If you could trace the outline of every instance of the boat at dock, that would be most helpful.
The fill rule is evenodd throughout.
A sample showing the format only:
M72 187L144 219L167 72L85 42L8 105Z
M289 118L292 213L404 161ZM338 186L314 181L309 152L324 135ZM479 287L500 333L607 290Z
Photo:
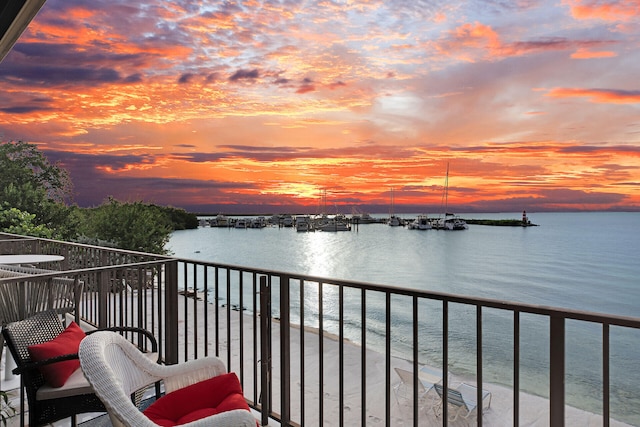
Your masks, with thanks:
M296 230L296 231L301 232L305 232L314 231L313 225L310 217L308 216L297 216L295 220Z
M349 221L353 224L369 224L380 223L384 221L383 219L377 218L372 217L369 213L363 212L356 208L352 208L352 213Z
M464 230L468 228L467 223L461 218L452 213L445 213L444 217L434 220L431 224L433 229L444 230Z
M411 222L410 222L408 227L409 229L420 230L428 230L432 228L433 228L431 222L427 216L427 215L422 214L424 215L419 215L416 219Z
M315 228L321 231L333 232L342 231L351 231L351 226L350 224L343 215L337 215L333 217L323 217L321 221L315 225Z
M464 230L468 228L467 223L462 219L453 213L447 212L448 208L448 191L449 163L447 163L445 182L443 193L444 216L434 220L431 222L432 228L440 230Z
M229 221L228 217L223 214L218 214L217 216L209 221L211 227L228 227L229 225Z
M402 221L399 217L395 215L394 210L394 191L392 187L391 190L391 203L390 216L387 222L389 226L395 227L403 225Z
M287 214L283 216L281 223L283 227L289 228L294 226L294 219L292 215Z
M250 219L248 223L248 228L258 228L258 229L266 227L267 223L267 222L264 216L258 216L260 217Z

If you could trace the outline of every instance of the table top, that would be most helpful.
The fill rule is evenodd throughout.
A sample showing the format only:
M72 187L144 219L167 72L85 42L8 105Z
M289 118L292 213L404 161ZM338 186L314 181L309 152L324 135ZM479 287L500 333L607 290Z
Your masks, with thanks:
M18 254L16 255L0 255L0 264L34 264L46 262L63 261L64 257L60 255L34 254L24 254L22 255Z

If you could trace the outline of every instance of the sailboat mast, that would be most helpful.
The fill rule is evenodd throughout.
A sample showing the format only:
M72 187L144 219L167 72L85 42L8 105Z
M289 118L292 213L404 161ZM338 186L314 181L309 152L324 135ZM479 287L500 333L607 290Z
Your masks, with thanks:
M394 214L394 190L392 186L391 189L391 209L390 216L393 216Z
M445 180L441 203L441 209L443 209L443 213L446 217L446 215L448 208L448 184L449 166L449 162L447 162L447 164Z

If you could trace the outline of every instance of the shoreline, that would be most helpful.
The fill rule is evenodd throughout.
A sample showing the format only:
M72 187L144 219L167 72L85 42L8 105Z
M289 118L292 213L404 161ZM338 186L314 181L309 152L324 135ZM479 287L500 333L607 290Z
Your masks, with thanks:
M362 345L343 338L344 411L340 406L338 374L340 368L339 347L339 336L311 326L304 326L304 334L290 333L290 354L291 418L298 421L304 403L304 423L314 425L313 420L319 420L319 408L323 408L323 418L326 425L338 425L342 410L345 425L357 425L361 424L362 410L361 376ZM367 346L365 353L366 411L367 425L384 425L386 400L386 363L384 354ZM241 376L240 366L244 366L244 374L251 378L254 362L249 354L245 353L242 362L239 354L240 338L234 335L231 343L226 342L226 309L231 311L231 329L238 331L241 315L246 329L244 348L251 348L252 342L250 338L253 314L227 307L218 307L221 327L225 334L220 334L221 346L231 352L222 351L219 356L226 362L230 357L231 363L230 369ZM513 389L507 386L484 382L483 389L490 391L492 395L490 408L483 412L483 424L490 426L513 426ZM519 390L520 426L545 426L549 424L550 411L548 398ZM401 381L393 368L399 368L412 371L412 361L391 355L390 413L391 425L410 425L413 421L413 410L410 404L397 403L393 388ZM566 405L565 409L566 427L579 427L604 424L602 415ZM272 378L274 384L280 384L280 366L276 365L280 358L280 320L273 318L272 323ZM419 425L437 425L442 422L429 407L419 412ZM474 378L450 372L450 387L454 388L462 382L475 385ZM616 427L630 427L631 425L611 418L610 425ZM245 394L250 400L253 393L252 384L244 383ZM279 396L273 395L273 407L276 412L280 412ZM303 372L300 361L301 347L305 354ZM210 316L214 315L215 304L209 303ZM322 339L323 357L319 357L321 335ZM291 324L292 330L300 330L301 325ZM324 396L323 403L318 398L319 392ZM304 336L304 346L300 344L300 336ZM300 393L298 387L304 385L304 393ZM319 372L324 372L321 385ZM199 327L204 327L201 319Z

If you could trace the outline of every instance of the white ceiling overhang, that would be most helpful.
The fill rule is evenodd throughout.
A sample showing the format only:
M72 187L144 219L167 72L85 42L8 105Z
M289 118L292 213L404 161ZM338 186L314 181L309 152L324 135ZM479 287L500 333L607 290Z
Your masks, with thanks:
M0 2L0 62L4 59L32 20L44 4L46 0L9 0L5 2Z

